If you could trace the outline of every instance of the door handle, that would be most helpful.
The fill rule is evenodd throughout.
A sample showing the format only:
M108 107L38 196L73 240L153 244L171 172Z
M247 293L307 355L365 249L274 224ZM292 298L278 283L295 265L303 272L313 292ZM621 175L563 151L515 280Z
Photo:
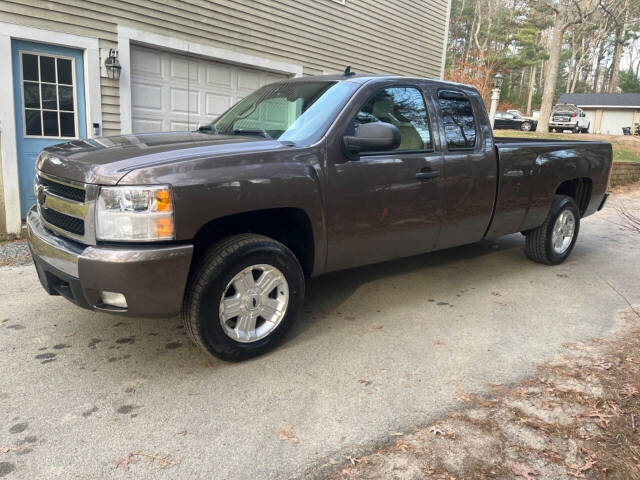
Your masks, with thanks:
M422 180L426 180L440 176L440 172L437 170L426 170L428 171L423 171L416 173L415 177Z

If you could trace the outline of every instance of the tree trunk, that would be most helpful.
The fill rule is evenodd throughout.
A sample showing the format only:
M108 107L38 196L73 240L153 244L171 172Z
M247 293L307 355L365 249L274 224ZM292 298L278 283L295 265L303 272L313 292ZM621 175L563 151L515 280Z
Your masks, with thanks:
M531 67L528 96L527 102L527 106L526 111L527 115L532 115L532 100L535 84L536 69L537 65L533 64Z
M594 74L593 89L592 89L594 93L598 91L598 83L600 74L601 64L603 57L603 49L604 41L601 41L598 51L598 54L596 64L596 68Z
M624 19L622 25L616 31L616 43L613 58L611 78L608 89L608 93L616 93L618 82L620 67L620 63L626 35L628 15L629 15L629 5L626 1L625 6Z
M557 84L559 67L563 38L565 27L559 14L556 14L554 27L553 28L547 69L545 77L541 107L540 116L538 126L539 131L545 132L548 130L550 117L552 111L555 92Z

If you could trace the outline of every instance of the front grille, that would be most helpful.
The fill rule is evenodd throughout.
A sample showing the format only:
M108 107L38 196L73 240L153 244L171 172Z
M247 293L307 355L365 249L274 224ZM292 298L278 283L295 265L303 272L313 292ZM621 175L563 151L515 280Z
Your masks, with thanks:
M41 176L39 176L38 181L41 185L45 186L50 192L61 197L69 199L74 201L83 203L85 200L86 194L85 190L78 188L73 187L65 184L55 182Z
M57 211L45 208L40 209L41 217L48 223L76 235L83 236L85 232L84 220L80 219L61 213Z

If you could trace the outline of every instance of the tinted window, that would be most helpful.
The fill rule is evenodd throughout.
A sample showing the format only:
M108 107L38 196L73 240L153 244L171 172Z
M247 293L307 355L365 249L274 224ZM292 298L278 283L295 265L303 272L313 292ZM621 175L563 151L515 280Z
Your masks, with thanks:
M349 134L353 135L360 125L373 122L383 122L393 124L399 129L401 136L401 143L397 150L430 150L432 146L429 122L426 108L423 97L418 89L409 87L390 87L378 91L362 108L355 116Z
M439 94L439 102L442 119L445 129L445 133L448 149L455 149L474 148L476 141L476 126L472 108L469 100L461 95L444 92Z

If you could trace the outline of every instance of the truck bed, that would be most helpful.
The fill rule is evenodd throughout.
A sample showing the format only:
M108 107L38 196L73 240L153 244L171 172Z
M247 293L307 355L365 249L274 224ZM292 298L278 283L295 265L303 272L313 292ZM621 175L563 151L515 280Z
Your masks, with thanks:
M612 162L612 148L609 143L600 141L495 137L494 141L498 162L498 182L494 216L487 232L489 238L513 232L524 231L540 226L546 218L555 195L566 182L580 182L584 195L578 203L583 217L596 212L606 191ZM579 188L574 185L570 185L566 188Z

